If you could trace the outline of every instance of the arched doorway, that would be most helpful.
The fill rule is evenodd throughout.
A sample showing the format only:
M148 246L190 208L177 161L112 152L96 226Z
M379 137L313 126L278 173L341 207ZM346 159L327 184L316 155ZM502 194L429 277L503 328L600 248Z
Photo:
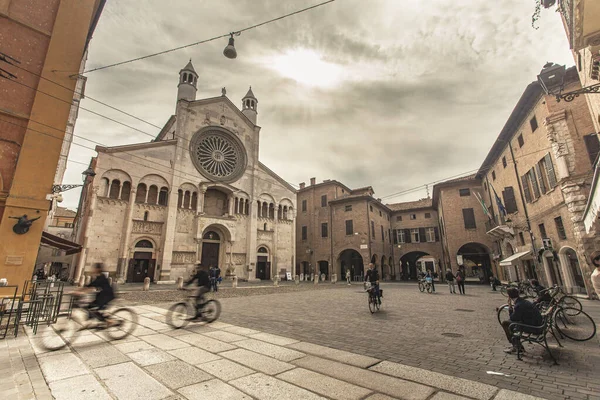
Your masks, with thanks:
M136 242L134 251L133 258L129 260L129 264L127 282L132 282L137 283L144 282L145 277L149 277L152 283L154 280L155 264L155 260L153 256L154 246L150 240L140 240Z
M346 249L340 253L338 259L340 263L340 276L345 278L347 270L350 270L351 274L353 280L358 281L362 281L364 278L364 265L363 258L358 251L351 249Z
M386 276L386 257L384 256L381 257L380 270L380 279L384 280Z
M201 263L204 269L208 269L212 266L219 266L219 256L220 252L221 238L219 234L213 230L207 230L204 234L202 240L202 246Z
M583 275L581 270L578 258L576 253L573 249L568 247L565 247L560 250L559 255L562 264L564 269L569 274L571 278L572 288L572 293L577 293L586 294L587 292L585 286Z
M328 261L318 261L319 271L319 275L320 275L324 274L326 278L325 279L327 280L329 278L328 269L329 264Z
M476 242L472 242L461 246L457 253L457 256L462 256L464 269L465 269L465 280L483 283L487 283L492 273L491 268L491 262L489 249L484 245Z
M256 278L262 280L266 280L270 279L270 274L271 264L269 261L269 251L265 246L261 246L257 251L257 259Z
M404 254L400 259L400 263L401 269L402 279L406 280L410 279L415 280L417 279L418 269L422 270L423 267L427 267L427 265L423 266L420 260L422 257L430 255L428 253L420 251L415 251ZM433 265L429 266L433 268Z
M394 268L393 259L390 255L388 262L388 269L389 279L395 279L395 272Z
M304 274L303 275L304 280L308 280L310 277L310 272L311 274L310 268L310 264L308 263L310 262L304 261L302 262L301 263L301 269L300 274Z

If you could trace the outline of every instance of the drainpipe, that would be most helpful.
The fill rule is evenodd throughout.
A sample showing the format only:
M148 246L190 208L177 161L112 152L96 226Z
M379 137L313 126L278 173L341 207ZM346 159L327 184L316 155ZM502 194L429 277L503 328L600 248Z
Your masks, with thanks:
M514 155L511 142L509 139L508 144L510 151L513 165L516 176L519 189L520 196L522 201L524 212L532 246L532 253L534 266L535 270L538 270L537 251L535 246L535 242L527 208L525 200L523 193L523 189L521 185L521 181Z

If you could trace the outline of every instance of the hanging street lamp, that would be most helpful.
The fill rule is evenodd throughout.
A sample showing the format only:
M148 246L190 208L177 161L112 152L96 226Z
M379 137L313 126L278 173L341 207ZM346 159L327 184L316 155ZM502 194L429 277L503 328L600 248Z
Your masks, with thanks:
M537 78L539 83L546 94L555 96L557 102L563 100L567 102L571 102L577 97L582 94L600 94L600 83L588 86L571 92L563 93L564 87L564 78L566 74L566 69L564 65L559 65L549 62L544 65L544 66Z

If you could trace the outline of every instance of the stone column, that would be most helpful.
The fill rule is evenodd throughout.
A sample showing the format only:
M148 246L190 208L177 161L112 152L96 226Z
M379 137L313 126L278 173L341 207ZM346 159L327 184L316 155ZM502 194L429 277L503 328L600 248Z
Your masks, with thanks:
M93 214L96 206L97 194L100 186L93 186L91 190L91 197L89 205L87 220L85 223L85 230L82 245L82 250L79 258L74 277L74 281L79 281L81 275L85 269L85 263L87 258L88 246L89 233L92 225Z
M198 201L197 207L198 213L204 213L205 193L206 195L207 188L203 187L201 187L199 193L198 198L197 202Z
M248 280L256 280L256 271L257 251L256 247L257 243L257 226L258 222L257 218L258 212L258 208L257 201L255 200L250 202L250 218L248 226L248 232L246 242L246 262L248 266Z
M235 200L233 194L232 194L228 196L228 214L229 216L233 216L234 214L234 202Z
M272 256L271 273L271 277L274 278L277 276L279 270L278 265L278 257L277 253L278 241L278 225L279 221L278 214L278 204L274 202L274 212L273 235L272 250L271 252Z
M294 207L293 211L288 209L288 218L292 220L291 238L292 248L291 264L292 271L292 275L296 275L298 273L296 269L296 220L295 209Z
M134 207L136 191L135 189L131 189L130 193L130 197L125 216L121 238L119 257L117 268L117 283L124 283L127 275L128 260L132 226L132 219Z

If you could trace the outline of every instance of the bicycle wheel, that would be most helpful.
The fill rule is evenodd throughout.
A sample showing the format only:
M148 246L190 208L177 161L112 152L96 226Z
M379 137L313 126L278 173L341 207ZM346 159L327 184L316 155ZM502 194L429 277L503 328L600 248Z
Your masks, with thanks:
M118 308L113 311L107 312L106 315L112 321L113 325L107 328L105 332L108 337L113 340L119 340L123 339L132 333L136 327L138 318L136 313L132 310L128 308Z
M560 302L563 307L563 309L568 310L569 314L567 315L576 315L580 312L582 311L582 305L579 301L579 300L572 296L564 296L561 300Z
M195 312L194 307L189 304L185 302L179 302L181 303L176 303L169 308L166 315L166 323L173 328L176 329L184 328L188 324L191 319L195 318Z
M505 297L508 297L507 292L507 288L506 286L502 286L500 289L500 293Z
M596 327L595 323L591 317L583 311L566 307L564 308L558 308L554 315L554 324L560 334L565 337L575 341L587 341L594 337L596 333Z
M420 292L424 292L425 291L425 287L423 283L421 282L419 282L418 285Z
M219 317L221 309L219 301L213 300L208 300L203 306L201 310L202 316L202 320L208 323L215 321Z
M509 308L508 304L505 304L498 308L497 309L497 318L499 323L502 324L502 322L506 321L510 319Z
M376 310L376 308L375 304L374 299L371 293L369 293L368 298L368 303L369 309L372 315Z
M40 346L46 350L53 351L59 350L74 342L78 336L79 332L85 328L87 317L86 313L80 309L74 309L70 317L68 314L63 314L58 316L56 323L50 325L48 331L44 333L40 341Z

